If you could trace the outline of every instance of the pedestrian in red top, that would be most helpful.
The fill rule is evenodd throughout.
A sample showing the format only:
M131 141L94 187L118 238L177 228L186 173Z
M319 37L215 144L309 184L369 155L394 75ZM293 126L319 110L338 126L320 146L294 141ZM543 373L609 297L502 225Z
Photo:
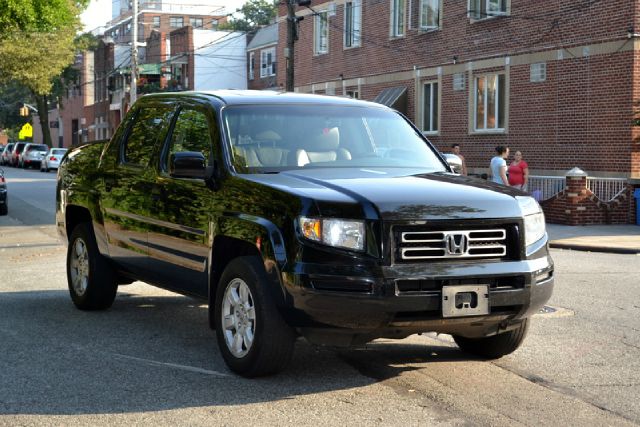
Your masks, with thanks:
M528 168L528 164L522 159L522 154L520 151L516 151L514 157L514 161L509 165L508 170L508 177L509 185L520 189L526 192L529 172Z

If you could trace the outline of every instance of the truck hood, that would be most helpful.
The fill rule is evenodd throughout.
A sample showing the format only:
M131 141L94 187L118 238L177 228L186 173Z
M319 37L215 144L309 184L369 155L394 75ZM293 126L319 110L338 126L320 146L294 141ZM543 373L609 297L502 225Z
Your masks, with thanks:
M522 216L518 202L513 197L526 194L515 189L479 179L460 176L447 173L425 173L421 170L390 168L329 168L287 171L276 174L264 174L244 175L243 177L266 186L313 200L321 216L340 216L338 206L358 205L362 207L362 216L371 219L381 218L385 220L415 220L501 218L512 218Z

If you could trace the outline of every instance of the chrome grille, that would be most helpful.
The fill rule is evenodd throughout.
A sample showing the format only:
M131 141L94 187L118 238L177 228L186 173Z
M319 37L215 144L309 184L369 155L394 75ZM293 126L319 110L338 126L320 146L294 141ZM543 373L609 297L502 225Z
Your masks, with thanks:
M499 258L507 255L507 234L505 229L498 228L494 229L462 230L414 231L402 231L397 242L398 251L401 260L406 261L430 259L461 258Z

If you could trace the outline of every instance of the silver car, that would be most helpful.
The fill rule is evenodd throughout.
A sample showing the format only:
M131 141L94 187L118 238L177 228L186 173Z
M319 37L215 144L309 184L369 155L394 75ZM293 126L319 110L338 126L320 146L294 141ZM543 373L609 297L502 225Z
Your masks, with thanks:
M40 172L48 172L52 169L58 169L62 160L65 154L69 150L66 148L53 148L49 150L40 163Z
M26 168L40 166L42 161L48 150L48 146L44 144L40 144L28 143L20 155L19 160L19 167Z

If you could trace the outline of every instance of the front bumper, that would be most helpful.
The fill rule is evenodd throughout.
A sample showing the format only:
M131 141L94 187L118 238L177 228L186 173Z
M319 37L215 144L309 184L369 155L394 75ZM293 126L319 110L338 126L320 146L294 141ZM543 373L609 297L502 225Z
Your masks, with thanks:
M523 319L535 314L551 297L554 283L553 263L547 255L533 260L472 263L441 263L379 267L376 271L350 266L341 267L318 264L296 264L293 272L283 273L289 301L284 311L288 321L312 341L325 344L347 345L380 337L403 337L419 332L433 332L455 334L470 337L486 336L516 326ZM442 317L442 286L489 285L489 313L476 316Z

